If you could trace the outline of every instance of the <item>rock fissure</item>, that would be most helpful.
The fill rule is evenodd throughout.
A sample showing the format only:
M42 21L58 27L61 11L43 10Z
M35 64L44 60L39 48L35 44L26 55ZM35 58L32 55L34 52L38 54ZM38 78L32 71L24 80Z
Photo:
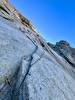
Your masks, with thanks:
M45 39L44 40L36 29L35 29L30 21L22 16L7 0L0 0L0 45L0 100L61 100L75 100L75 70L72 66L72 65L73 64L75 65L75 49L73 49L70 45L70 44L65 41L63 41L56 43L56 45L47 43ZM72 64L71 63L70 65L68 61L70 61ZM60 51L61 49L61 53Z
M10 14L1 6L0 5L0 10L2 10L8 14Z
M49 53L49 54L53 56L56 61L62 66L64 66L61 68L64 68L66 72L70 73L70 74L74 80L75 78L75 73L72 72L73 69L69 63L70 62L68 62L63 58L60 56L48 46L49 45L44 42L45 47ZM65 60L65 64L64 62Z
M28 74L30 70L30 68L35 64L43 57L44 54L44 50L43 53L41 55L35 62L31 64L32 61L33 59L33 56L37 51L38 50L38 47L32 39L30 39L30 37L27 36L30 39L30 41L32 41L32 42L35 45L35 49L32 54L29 56L28 57L25 56L22 58L22 63L20 67L20 70L19 71L18 79L16 83L16 87L15 87L15 90L14 93L13 93L14 95L13 95L13 99L12 100L16 100L17 96L18 95L19 91L26 78L26 77ZM22 65L24 60L25 61L24 63L26 64ZM22 71L24 72L22 73ZM24 66L24 65L26 65ZM26 61L27 61L27 62ZM25 63L26 62L26 63ZM17 86L18 86L18 87Z
M13 100L16 100L17 95L18 95L19 91L24 81L25 81L25 79L28 74L30 70L30 69L34 64L36 64L42 57L44 54L43 52L39 59L34 62L33 64L30 63L32 62L33 56L34 53L36 53L37 49L36 50L34 50L34 53L30 56L28 58L24 59L25 60L29 58L29 63L27 67L27 69L25 68L26 66L24 66L24 68L22 68L23 65L20 67L21 69L20 69L22 71L22 70L26 72L20 73L20 76L19 76L20 77L19 80L17 81L16 86L18 85L20 86L16 88L17 90L16 90L16 93L15 93L16 95L12 97L14 97ZM25 74L24 76L23 74ZM21 83L20 83L21 80ZM23 59L22 60L23 60ZM25 70L24 69L25 69ZM21 74L22 74L22 75ZM20 84L20 85L19 85Z

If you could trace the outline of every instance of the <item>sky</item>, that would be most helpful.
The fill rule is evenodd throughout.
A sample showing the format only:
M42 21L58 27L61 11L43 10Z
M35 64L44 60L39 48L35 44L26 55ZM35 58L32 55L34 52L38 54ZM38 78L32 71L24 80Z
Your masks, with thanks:
M51 43L55 43L61 40L65 40L69 42L71 45L72 46L75 48L75 0L9 0L10 3L22 14L33 23L35 27L39 32L46 40L47 41Z

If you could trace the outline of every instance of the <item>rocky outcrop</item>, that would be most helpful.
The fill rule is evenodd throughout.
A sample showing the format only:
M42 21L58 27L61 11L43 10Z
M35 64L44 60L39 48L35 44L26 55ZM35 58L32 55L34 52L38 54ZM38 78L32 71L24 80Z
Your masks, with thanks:
M6 7L9 7L9 9L13 10L13 7L9 4L7 0L1 0L0 3L1 7L0 14L0 100L75 100L75 70L69 62L65 59L59 55L53 50L52 50L43 38L29 27L21 23L21 17L18 19L16 14L18 13L12 12L9 11L10 15L8 15L8 8ZM70 46L68 43L64 44L70 47ZM54 45L50 45L54 47L56 46ZM16 19L12 18L15 16ZM3 11L3 15L2 13ZM12 17L11 15L12 13Z
M15 24L16 24L16 26L22 30L24 30L25 27L24 26L28 27L35 32L38 33L38 31L36 30L31 22L20 14L8 1L9 0L0 0L0 16L8 20L9 20Z
M69 43L63 40L61 40L61 41L56 43L56 45L53 45L49 43L47 44L55 51L62 57L67 60L69 64L71 64L74 68L75 66L75 49L71 47Z

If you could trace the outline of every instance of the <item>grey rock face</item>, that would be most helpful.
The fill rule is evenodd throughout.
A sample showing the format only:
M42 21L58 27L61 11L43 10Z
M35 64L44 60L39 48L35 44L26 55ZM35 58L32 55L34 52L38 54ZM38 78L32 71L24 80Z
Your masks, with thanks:
M2 18L0 18L0 61L1 59L0 68L0 100L74 100L75 98L75 82L74 78L70 75L69 70L63 69L63 64L62 66L61 61L63 60L63 63L66 64L64 60L62 59L61 60L59 64L57 60L56 60L55 56L52 56L56 54L52 51L48 51L49 49L45 42L40 36L38 38L37 36L34 32L30 31L30 30L24 34L14 25L10 22L5 20ZM41 47L41 45L39 42L39 40L43 43L44 47ZM60 59L58 55L57 56L58 60ZM68 63L67 66L69 67ZM31 34L33 35L28 35ZM27 28L26 30L28 30ZM47 48L47 52L46 50Z
M65 59L60 56L53 50L48 46L46 42L41 36L37 34L29 28L23 25L23 28L18 28L16 24L15 26L14 23L9 20L7 20L3 17L1 15L0 20L0 100L75 100L75 70ZM70 54L74 52L74 49L70 47L70 46L66 41L66 44L63 40L63 42L57 43L57 45L62 44L65 50L64 43L66 47L66 48L69 53ZM0 3L3 2L1 3L6 2L3 0L2 0ZM19 26L23 24L19 23L18 22ZM54 45L53 45L52 46L54 49L55 47ZM57 50L60 53L58 48ZM71 63L73 62L70 59ZM57 46L59 48L61 47L59 46ZM12 8L11 5L10 8ZM63 54L65 52L64 50ZM6 1L8 3L5 4L9 3Z
M56 43L56 45L52 45L48 43L49 46L54 50L61 56L67 60L74 68L75 66L75 49L71 47L69 43L65 41L62 40L62 41Z

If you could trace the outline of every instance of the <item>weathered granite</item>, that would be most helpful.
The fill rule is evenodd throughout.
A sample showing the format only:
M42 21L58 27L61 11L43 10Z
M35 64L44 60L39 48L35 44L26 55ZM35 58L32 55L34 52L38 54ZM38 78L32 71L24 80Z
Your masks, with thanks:
M20 25L18 26L23 25L23 27L18 27L16 23L18 22L11 22L10 18L9 20L1 15L0 20L0 100L75 100L75 70L72 66L67 60L58 55L55 51L50 48L46 42L40 35L35 33L32 29L26 26L21 23L17 23ZM1 0L0 3L8 5L8 3L11 10L12 10L13 7L9 4L7 0ZM73 50L67 42L66 43L66 48L68 47L74 54L74 48ZM13 16L14 12L9 15L9 17ZM2 7L6 10L7 9L6 6L4 6ZM1 8L0 13L2 13L1 10L2 10ZM12 20L16 21L15 19ZM55 47L54 45L51 46ZM64 41L63 44L65 43Z
M61 56L67 60L69 64L71 64L74 68L75 66L75 48L72 48L68 42L63 40L61 40L61 41L56 43L56 45L53 45L49 43L47 44Z
M20 12L16 10L8 1L9 0L0 0L0 16L1 16L6 19L11 21L12 22L18 26L16 27L18 27L23 30L25 25L27 27L28 27L35 32L38 33L38 32L30 21L26 18L20 13L18 13Z

